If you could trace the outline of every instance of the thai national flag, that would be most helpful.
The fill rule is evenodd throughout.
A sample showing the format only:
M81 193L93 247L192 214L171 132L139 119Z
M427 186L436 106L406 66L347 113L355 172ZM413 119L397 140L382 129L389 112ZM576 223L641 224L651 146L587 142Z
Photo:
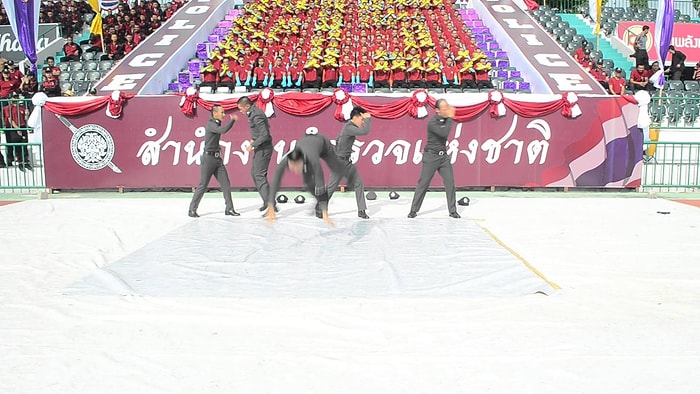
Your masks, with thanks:
M116 9L120 1L116 0L100 0L100 9L103 10L112 10Z

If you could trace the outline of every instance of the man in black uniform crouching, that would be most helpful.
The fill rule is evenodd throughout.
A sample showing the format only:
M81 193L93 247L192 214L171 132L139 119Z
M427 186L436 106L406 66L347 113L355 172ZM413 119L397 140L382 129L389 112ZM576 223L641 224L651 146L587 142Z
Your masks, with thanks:
M455 114L455 108L449 105L445 99L439 99L436 103L436 116L429 121L427 129L427 140L422 161L422 167L419 179L414 195L408 218L415 218L422 204L432 179L436 171L440 174L444 184L447 198L447 205L450 218L461 218L456 209L456 193L454 180L453 167L446 149L447 137L451 131Z
M318 134L318 129L313 126L306 130L306 135L297 142L295 148L284 157L278 165L275 172L268 199L268 221L276 220L275 209L275 201L284 173L289 170L296 174L301 174L307 191L313 194L317 202L317 214L329 225L333 225L328 214L328 204L329 196L325 184L323 169L321 165L321 160L325 161L332 173L344 172L344 163L338 159L328 138Z
M230 115L230 120L227 124L222 126L222 122L224 118L225 112L222 106L218 105L213 105L211 112L212 116L208 121L205 127L205 134L204 138L205 142L204 151L202 155L200 169L200 182L197 187L189 207L188 217L199 217L197 210L199 204L208 186L208 185L213 174L221 186L226 205L225 210L225 215L236 216L240 216L240 214L234 210L231 193L229 177L221 156L219 143L221 135L226 133L230 130L237 119L237 115Z

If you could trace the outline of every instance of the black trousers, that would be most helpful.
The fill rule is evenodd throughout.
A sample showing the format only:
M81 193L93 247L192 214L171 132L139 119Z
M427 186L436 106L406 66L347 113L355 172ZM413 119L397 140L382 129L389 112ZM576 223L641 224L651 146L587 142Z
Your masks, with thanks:
M348 159L341 159L344 163L343 171L332 172L327 187L327 191L330 199L337 188L340 182L344 178L346 178L349 185L353 187L355 194L358 211L365 210L367 209L364 191L364 185L357 169Z
M267 204L270 191L269 184L267 178L269 165L273 154L273 148L272 144L267 144L254 149L253 161L251 169L251 176L256 188L260 195L263 201L263 204Z
M390 86L388 80L375 80L374 83L374 88L389 88Z
M647 50L643 49L637 49L635 52L634 56L636 60L636 66L642 65L646 68L650 67L649 66L649 59Z
M421 172L412 202L411 209L412 212L419 212L426 194L435 172L439 173L442 179L445 189L447 200L447 205L449 213L456 212L456 191L454 179L453 167L450 160L450 156L445 153L441 155L433 152L426 151L423 155Z
M200 180L192 199L189 207L190 211L196 211L203 196L207 189L212 176L215 177L221 186L226 205L226 210L234 209L232 200L230 184L228 174L221 157L217 157L204 153L201 158L200 171Z
M30 159L28 150L27 146L14 146L8 145L6 150L7 158L7 164L10 165L13 160L17 163L21 164L24 163L30 163ZM23 131L21 137L17 130L6 130L6 139L8 143L27 143L28 141L27 131Z

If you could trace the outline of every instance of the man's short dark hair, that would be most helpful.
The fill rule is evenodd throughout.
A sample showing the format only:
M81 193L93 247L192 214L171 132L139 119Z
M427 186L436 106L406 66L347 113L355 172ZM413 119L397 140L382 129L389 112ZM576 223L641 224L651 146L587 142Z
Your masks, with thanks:
M243 96L239 98L238 103L240 105L248 106L252 106L252 100L247 96Z
M650 29L651 28L647 25L645 25L642 27L642 31L646 31Z
M438 99L435 104L435 109L439 109L442 103L445 102L446 104L446 99L441 99L443 98L439 99Z
M671 44L668 48L668 50L672 50L675 51L675 47L672 45Z
M353 108L350 113L350 117L351 119L357 116L361 116L363 114L367 112L365 109L359 106L357 106Z
M45 62L48 63L49 60L55 60L53 56L49 56L47 57Z
M212 106L211 113L212 115L219 110L223 108L221 105L217 104L216 104Z

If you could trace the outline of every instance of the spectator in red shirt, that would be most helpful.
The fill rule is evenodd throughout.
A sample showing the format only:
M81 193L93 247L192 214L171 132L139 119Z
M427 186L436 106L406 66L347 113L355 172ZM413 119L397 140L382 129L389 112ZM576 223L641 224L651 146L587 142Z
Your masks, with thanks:
M20 94L25 98L31 98L34 94L38 92L38 83L35 77L35 74L30 72L24 77L22 79L19 89Z
M598 81L601 86L603 86L606 91L609 91L609 77L605 71L601 67L603 63L601 59L597 64L594 65L590 72L591 75Z
M11 79L15 81L19 84L24 76L23 74L13 60L8 60L7 65L10 71Z
M127 34L125 38L125 41L123 45L124 51L124 55L128 55L136 46L136 45L133 40L133 36L131 34Z
M321 88L333 87L337 87L339 79L338 72L338 68L333 64L328 64L322 67L322 75Z
M117 34L111 34L109 43L106 47L106 54L102 55L101 60L118 60L124 57L124 47L119 40Z
M640 90L647 90L649 83L648 75L644 65L640 64L637 68L630 73L630 86L633 93Z
M252 88L262 88L266 86L268 82L268 79L270 75L270 68L266 65L265 58L259 57L256 65L253 71L253 79Z
M286 81L287 67L282 64L282 58L279 57L275 59L275 64L271 69L270 76L268 79L268 86L272 88L286 88L287 86Z
M206 86L212 87L212 89L216 89L218 81L218 71L213 65L212 61L209 57L206 61L206 65L200 71L202 81L199 87Z
M624 78L621 77L622 69L618 67L614 71L614 77L609 79L609 92L613 95L624 95L626 82Z
M444 86L448 88L459 88L460 84L459 79L459 70L451 57L447 57L445 66L443 68L442 81Z
M219 87L223 86L229 88L227 89L234 90L234 71L231 64L229 58L224 58L222 62L221 67L219 71L219 81L217 85Z
M91 48L86 49L86 52L101 52L102 50L102 36L98 34L91 34L89 39L90 47Z
M356 68L352 63L350 56L346 55L343 59L343 64L339 68L339 74L338 87L342 83L356 83L356 79L355 76L357 72Z
M61 96L61 89L59 83L59 77L62 71L57 67L56 67L54 62L54 58L50 56L46 60L46 66L42 70L42 80L43 78L42 87L43 91L50 97L54 97Z
M301 88L303 79L303 69L300 63L299 64L299 59L295 57L296 58L292 58L291 63L287 71L287 88Z
M66 42L63 47L63 52L64 50L65 55L61 61L79 61L82 53L82 50L80 46L73 42L72 36L66 37Z
M320 85L320 80L319 69L314 66L308 65L303 68L303 81L302 90L305 90L309 88L318 89Z
M9 129L5 131L7 142L12 144L17 143L28 143L27 130L16 130L27 127L27 112L23 103L20 103L18 94L15 92L12 97L13 101L3 109L3 119L4 123ZM26 146L7 146L7 165L11 166L13 159L17 163L20 170L31 169L29 153Z
M577 48L574 53L574 58L577 62L582 63L583 59L584 59L586 50L587 50L588 42L584 39L581 43L581 47Z
M236 86L245 86L246 88L250 88L252 80L252 71L251 67L245 60L243 56L239 56L235 68L236 82Z
M16 81L12 79L10 69L6 67L2 71L2 75L0 78L0 99L4 99L8 98L18 89L19 85Z
M366 83L369 87L373 87L373 67L370 62L368 55L362 55L361 60L361 64L357 67L356 81L360 83Z

